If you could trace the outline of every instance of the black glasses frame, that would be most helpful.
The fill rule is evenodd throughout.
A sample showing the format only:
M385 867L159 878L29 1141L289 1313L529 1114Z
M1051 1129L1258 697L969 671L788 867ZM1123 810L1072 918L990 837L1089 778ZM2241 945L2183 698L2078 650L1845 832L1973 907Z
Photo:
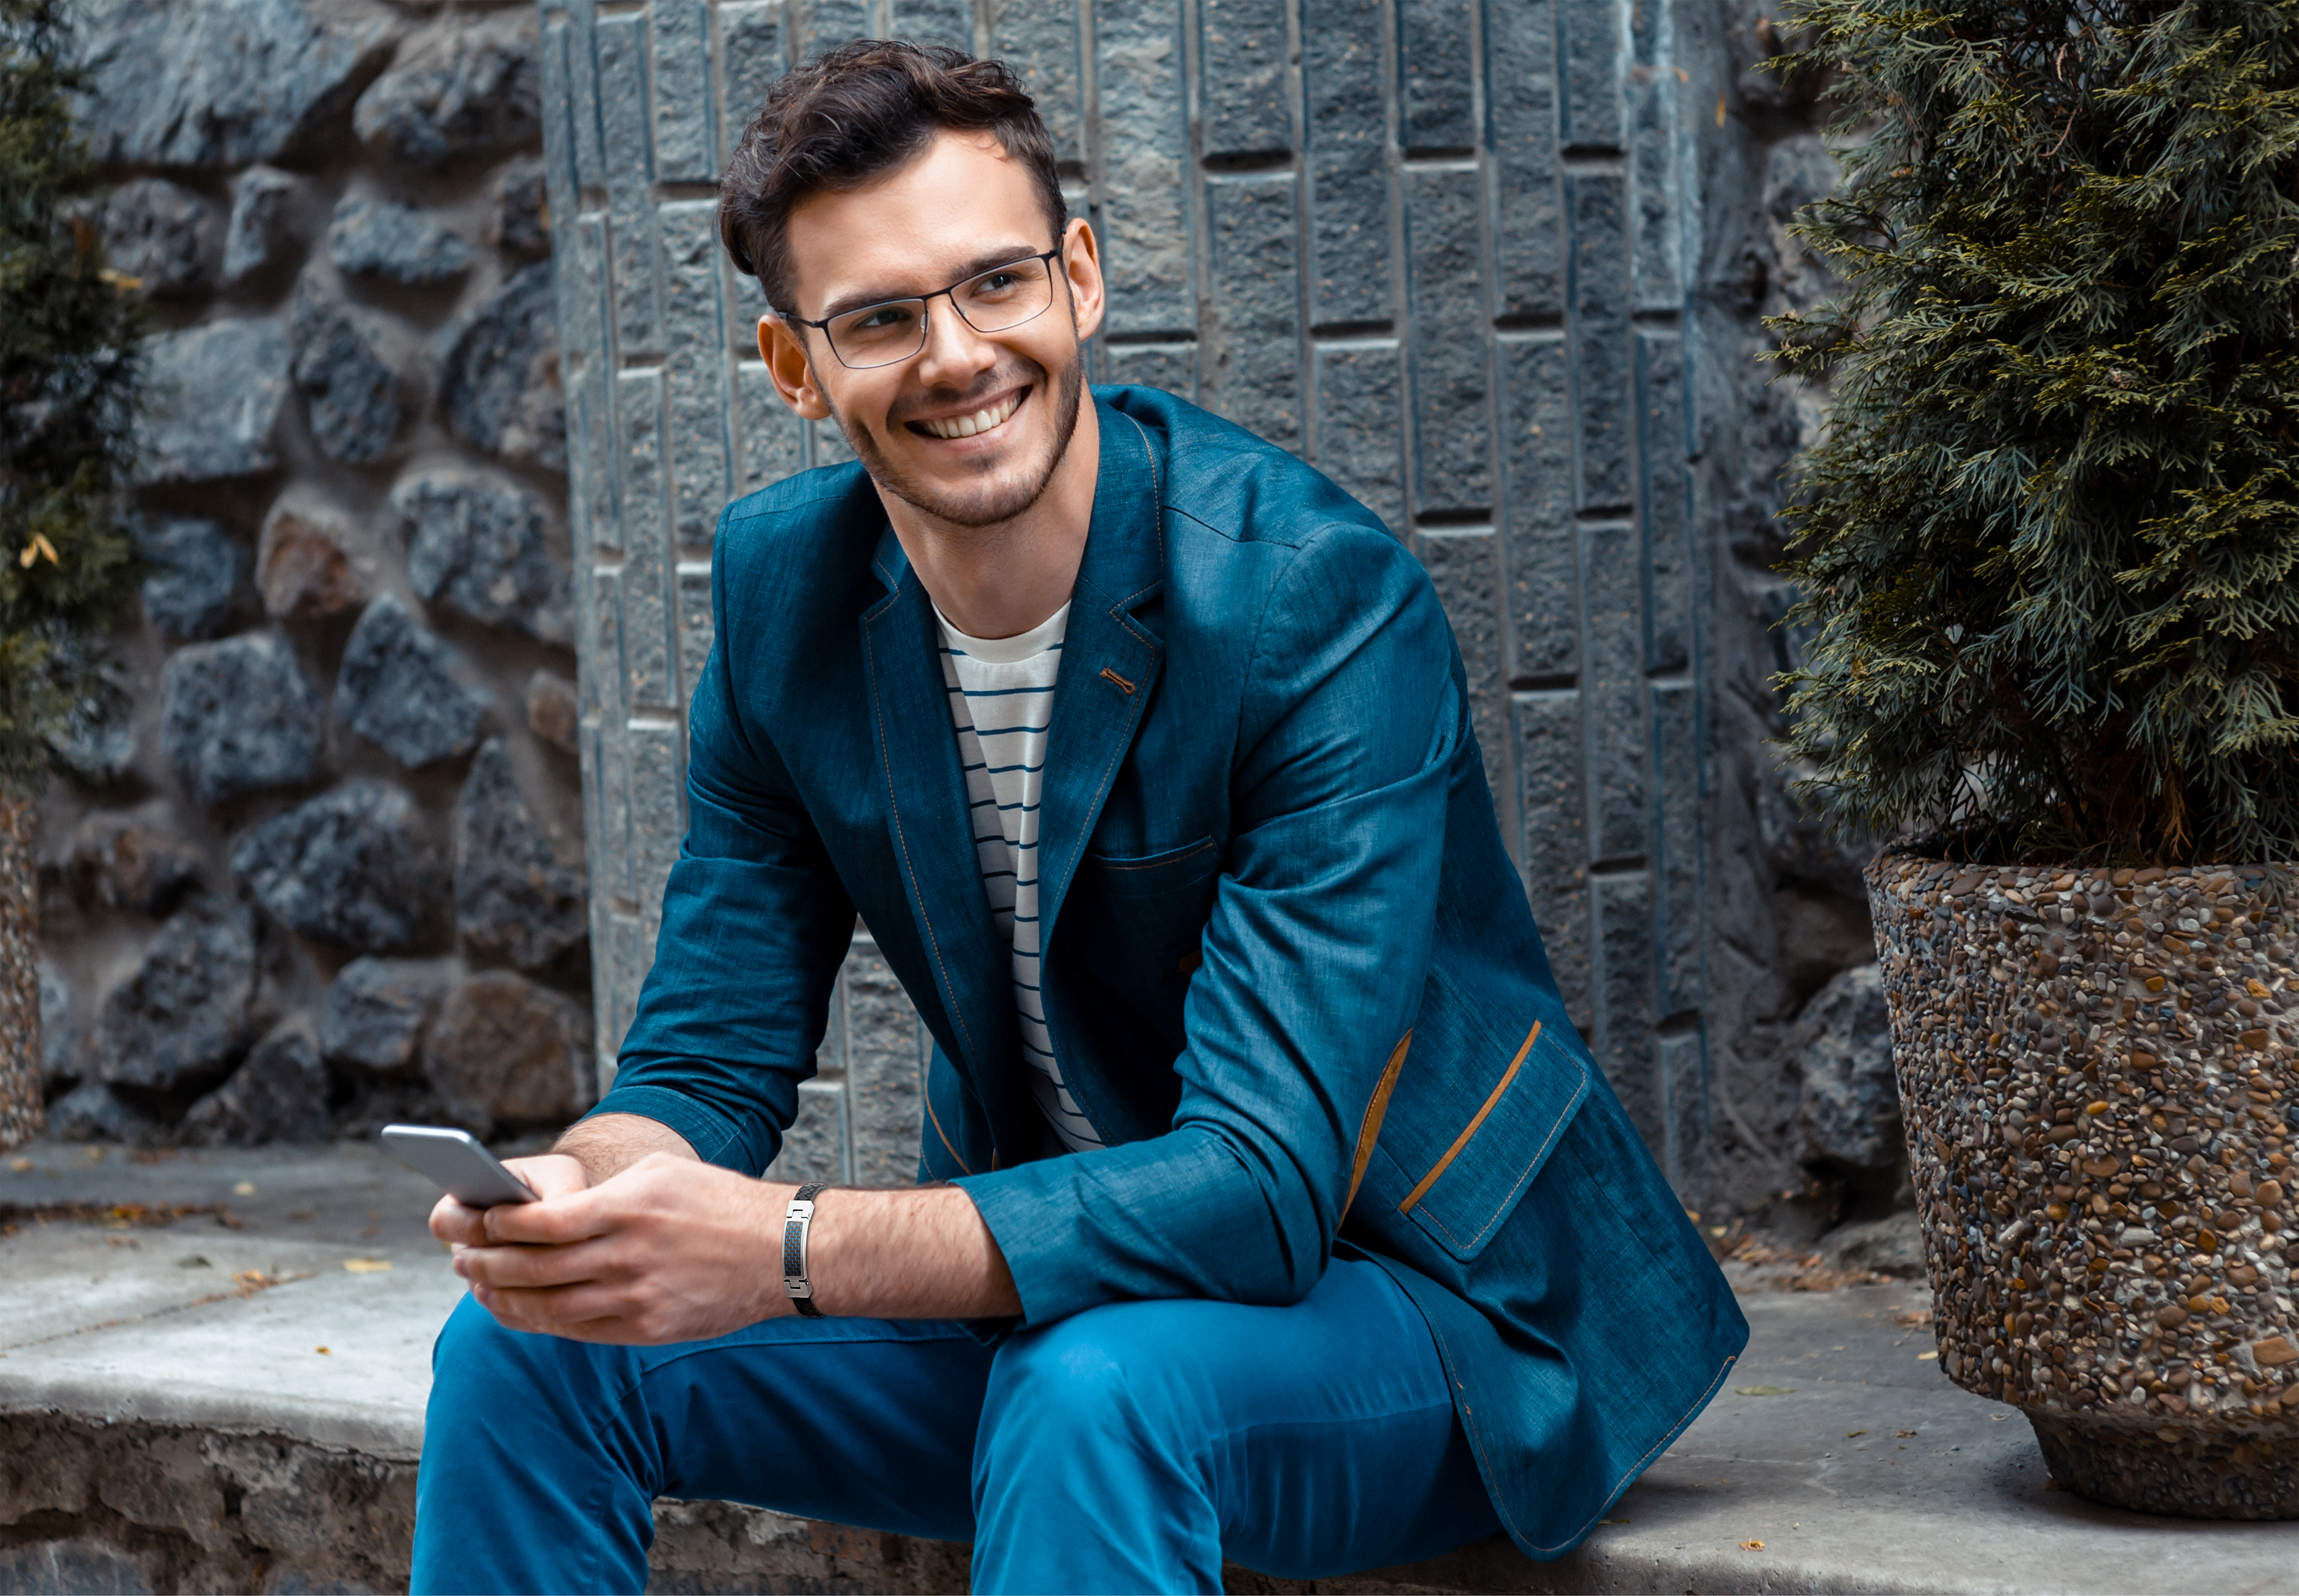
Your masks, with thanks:
M1050 290L1053 286L1052 262L1063 254L1063 245L1058 244L1051 249L1029 254L975 272L939 290L921 295L902 295L859 306L820 320L808 319L786 310L776 312L785 321L822 331L827 343L842 365L854 370L879 370L915 357L930 337L931 300L948 296L954 313L975 332L1005 331L1028 323L1051 306L1051 295L1046 306L1017 321L996 329L978 328L952 297L956 289L991 274L1019 265L1025 261L1038 262L1047 270ZM893 360L858 366L845 357L829 330L829 322L887 305L917 303L922 306L918 347Z

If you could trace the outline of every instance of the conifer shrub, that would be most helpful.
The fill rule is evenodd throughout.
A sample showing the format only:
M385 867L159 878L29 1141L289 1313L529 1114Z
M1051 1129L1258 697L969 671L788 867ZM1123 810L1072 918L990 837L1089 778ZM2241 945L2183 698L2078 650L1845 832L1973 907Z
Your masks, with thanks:
M1776 320L1789 368L1830 385L1830 423L1797 466L1787 569L1799 585L1803 658L1787 677L1790 751L1813 772L1803 786L1843 826L1929 840L1957 858L2177 863L2299 860L2299 4L2271 0L1801 0L1789 12L1809 46L1775 65L1830 77L1846 169L1836 195L1805 212L1797 230L1847 281L1845 293L1811 315Z
M137 305L104 266L97 231L79 202L98 181L87 145L71 123L71 97L89 87L89 74L75 56L64 0L0 0L0 795L29 795L60 745L107 707L102 639L133 586L137 562L119 511L131 462L130 431L139 374Z

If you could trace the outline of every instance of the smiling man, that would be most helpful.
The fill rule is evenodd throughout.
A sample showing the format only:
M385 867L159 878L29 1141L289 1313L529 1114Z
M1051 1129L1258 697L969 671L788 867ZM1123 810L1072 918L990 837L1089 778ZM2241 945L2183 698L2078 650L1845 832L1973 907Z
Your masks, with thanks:
M690 710L689 830L666 892L656 956L610 1093L550 1154L514 1163L544 1200L479 1213L444 1200L433 1219L473 1289L441 1336L419 1488L416 1590L639 1590L657 1496L728 1498L836 1522L971 1543L978 1591L1219 1591L1223 1560L1304 1579L1428 1557L1499 1530L1536 1558L1566 1551L1714 1392L1747 1335L1730 1293L1564 1013L1520 880L1502 848L1451 633L1423 569L1373 515L1296 460L1165 394L1084 384L1105 292L1092 229L1066 213L1050 141L1019 83L1000 64L869 42L838 50L777 82L723 179L722 239L768 297L759 348L787 404L843 428L859 463L809 472L728 507L714 550L714 648ZM919 1187L881 1191L764 1183L825 1030L826 1003L859 910L932 1032Z

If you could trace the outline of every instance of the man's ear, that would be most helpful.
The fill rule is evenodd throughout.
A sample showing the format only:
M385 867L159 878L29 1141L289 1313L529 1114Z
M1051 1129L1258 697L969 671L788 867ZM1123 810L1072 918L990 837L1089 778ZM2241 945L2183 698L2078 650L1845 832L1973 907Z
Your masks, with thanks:
M1061 262L1067 281L1078 340L1083 343L1091 338L1100 328L1106 309L1105 286L1099 261L1098 244L1090 224L1083 218L1073 218L1066 227L1063 241L1066 245Z
M812 420L827 420L832 413L816 380L816 374L801 330L770 312L761 316L758 325L758 346L774 385L784 403L799 415Z

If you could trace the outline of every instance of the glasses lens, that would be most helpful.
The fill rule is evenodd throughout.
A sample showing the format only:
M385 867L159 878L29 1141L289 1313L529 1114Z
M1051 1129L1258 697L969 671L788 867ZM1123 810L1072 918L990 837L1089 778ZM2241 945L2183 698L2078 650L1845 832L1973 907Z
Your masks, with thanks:
M1051 263L1042 259L1025 259L984 273L952 290L952 297L962 316L979 332L996 332L1015 327L1042 313L1052 301Z
M923 299L907 299L864 307L832 319L826 329L834 350L847 366L859 368L894 363L913 355L923 344L927 306Z

